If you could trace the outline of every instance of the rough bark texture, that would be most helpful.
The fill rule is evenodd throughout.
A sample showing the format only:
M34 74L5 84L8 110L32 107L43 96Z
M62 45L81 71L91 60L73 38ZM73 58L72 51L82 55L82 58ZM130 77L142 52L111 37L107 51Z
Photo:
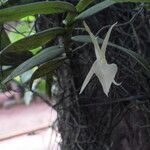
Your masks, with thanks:
M55 107L58 112L58 127L63 139L62 146L62 150L150 150L150 134L149 125L150 121L149 114L150 110L149 99L150 95L149 92L150 90L149 81L142 69L132 58L121 52L113 48L107 48L107 57L109 62L113 62L117 64L119 68L119 72L116 79L118 82L122 82L121 86L118 87L114 86L111 87L111 91L108 98L104 95L101 86L96 77L93 77L86 89L79 97L78 93L83 81L89 70L95 58L94 50L92 45L87 45L82 48L80 43L72 43L72 49L79 47L78 48L65 63L63 67L58 70L57 74L60 80L60 86L63 91L61 95L57 101L58 103ZM113 30L110 41L116 44L123 46L139 53L145 57L148 58L150 54L149 52L150 42L150 32L149 15L142 7L138 7L139 5L131 4L127 4L115 5L93 16L86 20L87 23L94 33L103 27L106 26L98 35L103 38L108 29L106 25L110 25L117 21L119 22L119 26ZM56 24L59 24L60 16L57 16ZM39 20L43 28L47 28L44 23ZM47 18L54 18L51 16L43 16ZM80 31L73 34L79 34L82 32ZM136 6L137 10L135 10Z

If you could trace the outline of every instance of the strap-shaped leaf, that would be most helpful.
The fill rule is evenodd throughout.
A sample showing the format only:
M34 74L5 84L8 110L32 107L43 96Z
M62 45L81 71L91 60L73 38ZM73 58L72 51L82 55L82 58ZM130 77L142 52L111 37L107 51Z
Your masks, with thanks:
M89 4L93 2L93 0L80 0L76 6L77 11L80 12L84 10Z
M150 75L150 66L146 60L139 54L133 51L118 45L114 44L110 42L108 42L108 46L111 46L123 52L124 52L130 56L138 62ZM87 43L91 43L91 41L90 36L86 35L78 35L80 36L76 36L72 37L72 40L84 43L86 42ZM99 44L102 44L103 43L103 39L99 38L97 38Z
M103 10L108 7L116 3L115 1L111 0L106 0L104 1L99 3L95 5L84 11L75 18L76 20L81 19L83 19L95 14L96 13Z
M3 80L12 72L14 68L12 67L10 68L9 68L5 70L1 70L0 73L0 84L2 81Z
M36 34L26 37L13 43L9 45L0 52L0 54L8 52L14 52L19 53L23 51L31 50L35 48L39 47L45 44L49 41L56 37L56 35L64 33L64 29L60 27L56 27L54 28L45 30Z
M0 9L10 7L16 5L17 5L17 3L21 0L9 0L5 2L3 2L1 3L0 8Z
M17 67L17 68L2 82L5 83L9 81L15 77L34 67L43 64L41 63L45 63L45 62L55 58L56 57L60 55L64 52L64 48L59 46L54 46L47 48L42 51L36 55L32 57Z
M11 43L9 38L5 30L2 30L0 33L0 50L1 50Z
M112 0L116 2L122 2L120 3L127 2L132 2L136 3L141 2L139 3L146 2L144 3L149 2L150 2L150 0Z
M15 21L27 16L31 15L40 14L47 14L62 13L68 11L76 11L75 7L70 3L66 2L56 1L47 2L49 1L43 1L45 2L40 2L32 3L24 5L20 5L7 8L3 9L0 10L0 22L2 22Z
M4 66L4 65L17 66L24 62L25 61L33 56L32 52L28 51L26 51L19 53L19 54L14 52L3 54L0 56L0 64Z
M49 61L40 66L33 74L30 80L30 87L31 89L34 80L41 77L51 74L53 74L56 69L61 65L63 61L61 60L52 60L50 61Z
M70 25L73 24L74 20L75 22L75 18L78 14L78 12L80 12L84 10L89 4L93 2L93 0L81 0L77 3L76 8L77 11L75 12L69 12L66 17L64 21L64 22L66 25Z

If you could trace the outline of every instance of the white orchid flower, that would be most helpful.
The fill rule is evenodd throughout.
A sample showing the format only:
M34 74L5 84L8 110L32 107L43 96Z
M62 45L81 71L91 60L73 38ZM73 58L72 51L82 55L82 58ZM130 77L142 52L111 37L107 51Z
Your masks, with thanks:
M94 44L95 53L96 55L96 59L91 68L85 79L81 88L80 93L81 94L89 82L91 78L94 74L98 77L99 80L102 85L103 90L106 95L108 96L109 91L112 83L113 83L117 86L121 84L116 83L114 79L116 74L118 70L118 69L117 65L113 63L114 64L108 64L106 58L105 54L110 35L113 28L117 23L113 24L108 31L101 47L100 49L97 39L90 30L86 23L84 21L83 23L84 25L86 30L89 34L93 44Z

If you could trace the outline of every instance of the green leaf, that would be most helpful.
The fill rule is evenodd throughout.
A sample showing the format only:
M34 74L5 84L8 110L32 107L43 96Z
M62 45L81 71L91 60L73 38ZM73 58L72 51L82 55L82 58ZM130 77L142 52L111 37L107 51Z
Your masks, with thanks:
M12 72L14 68L10 67L12 68L10 68L0 71L0 84L2 81L3 80Z
M26 4L35 2L46 1L44 0L19 0L19 4L18 2L19 6L21 4Z
M123 52L124 52L130 56L138 62L145 70L146 71L150 74L150 66L146 60L140 55L137 53L133 51L118 45L114 44L110 42L108 42L108 46L111 46ZM89 36L87 35L78 35L80 36L76 36L72 37L72 40L75 41L82 42L82 43L86 42L87 43L91 43L91 40ZM103 39L99 38L97 38L97 39L99 43L100 44L104 43L103 42Z
M76 20L81 19L83 19L95 14L95 13L99 13L98 12L103 10L108 7L116 3L117 2L115 2L112 0L106 0L104 1L99 3L95 5L84 11L75 18Z
M3 1L2 3L2 0L1 1L0 9L12 6L17 4L17 2L21 1L19 0L13 0Z
M19 76L20 78L21 83L28 83L26 82L30 81L30 79L33 73L35 68L31 69L23 73Z
M68 12L68 13L64 21L63 22L65 25L69 26L74 23L76 15L77 16L78 15L77 12Z
M14 21L18 20L27 16L39 14L47 14L62 13L67 11L71 11L72 12L76 11L75 7L70 3L66 2L54 1L49 2L47 1L43 1L45 2L40 2L32 3L24 5L20 5L7 8L3 9L0 10L0 22L3 22Z
M0 44L0 50L1 50L5 47L10 44L10 40L5 30L2 30L0 33L0 41L1 39Z
M36 55L32 57L17 67L3 82L4 83L8 82L9 81L15 77L22 74L23 73L28 70L33 68L34 67L43 64L41 63L45 63L45 62L55 58L56 57L60 55L64 52L64 48L59 46L54 46L47 48L42 51Z
M77 12L80 12L84 10L89 4L93 2L93 0L80 0L76 6Z
M63 61L61 60L52 60L50 61L49 61L39 67L33 74L30 80L30 87L31 89L34 80L41 77L51 74L53 74L56 69L61 65Z
M47 43L49 41L56 37L56 35L64 33L64 29L59 27L55 27L55 28L45 30L36 34L26 37L9 45L0 52L0 54L2 54L8 52L14 52L19 53L23 51L31 50L38 47L43 45Z
M137 2L141 3L146 2L144 3L149 2L150 2L150 0L114 0L112 1L124 3L125 2L130 2L139 3Z
M78 14L80 12L84 10L89 4L93 2L93 0L81 0L77 3L76 8L77 11L73 12L68 12L68 13L64 21L64 25L65 24L69 26L73 24L75 20L75 18Z
M12 66L16 66L20 65L20 64L33 56L32 52L28 51L26 51L19 53L20 54L13 52L7 53L3 55L3 53L0 57L0 65L4 65L2 66L7 65Z

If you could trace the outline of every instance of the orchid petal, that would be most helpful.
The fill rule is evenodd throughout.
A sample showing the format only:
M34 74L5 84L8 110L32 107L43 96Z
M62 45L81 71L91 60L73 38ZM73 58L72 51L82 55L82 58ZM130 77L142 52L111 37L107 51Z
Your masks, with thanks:
M89 82L94 73L93 71L94 67L93 69L94 65L92 65L92 66L84 81L83 83L79 94L81 94Z
M106 35L102 45L101 48L102 51L104 56L105 56L106 50L110 36L111 32L113 28L117 23L117 22L111 26L108 31Z
M85 22L85 20L83 23L86 30L89 34L91 39L94 46L96 57L99 61L100 60L102 59L101 56L102 58L101 54L100 56L101 50L98 43L97 39L93 34L88 26Z
M108 96L109 91L112 83L114 83L114 79L118 69L116 64L102 64L99 62L97 60L95 64L94 62L94 72L98 78L100 82L102 85L103 90L106 95Z

